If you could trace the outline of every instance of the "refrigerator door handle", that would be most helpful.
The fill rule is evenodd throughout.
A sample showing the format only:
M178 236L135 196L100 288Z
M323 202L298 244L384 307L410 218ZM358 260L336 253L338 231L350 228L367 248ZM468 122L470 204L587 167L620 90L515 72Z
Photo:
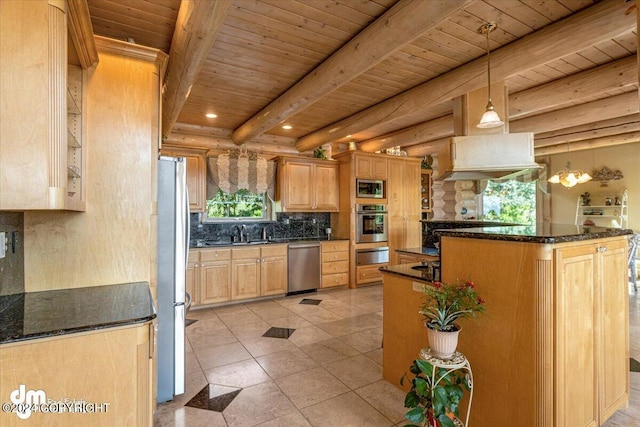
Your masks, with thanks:
M186 302L185 304L186 308L186 312L188 312L190 308L192 301L192 297L190 293L186 292L185 291Z
M174 395L184 394L185 390L185 326L185 308L184 303L177 304L174 308L174 315L175 347L174 349L175 353L174 376L175 380L174 387Z
M185 238L185 268L187 267L188 261L189 250L190 242L190 205L188 189L185 182L185 218L186 222L185 227L186 227Z

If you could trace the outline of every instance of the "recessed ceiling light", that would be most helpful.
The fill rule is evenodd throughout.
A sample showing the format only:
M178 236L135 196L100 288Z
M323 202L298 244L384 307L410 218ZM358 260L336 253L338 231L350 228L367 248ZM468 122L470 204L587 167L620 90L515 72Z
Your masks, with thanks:
M288 130L292 129L292 126L290 125L283 125L282 128L286 130Z
M217 118L217 115L213 113L207 113L205 116L208 118Z

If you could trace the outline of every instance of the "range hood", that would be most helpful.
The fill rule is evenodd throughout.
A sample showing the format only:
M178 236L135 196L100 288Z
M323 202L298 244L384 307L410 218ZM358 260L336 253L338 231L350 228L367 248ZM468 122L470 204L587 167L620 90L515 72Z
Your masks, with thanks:
M504 179L513 178L541 168L535 161L533 132L522 133L480 135L452 137L438 154L438 169L441 173L433 179L446 181L463 180Z

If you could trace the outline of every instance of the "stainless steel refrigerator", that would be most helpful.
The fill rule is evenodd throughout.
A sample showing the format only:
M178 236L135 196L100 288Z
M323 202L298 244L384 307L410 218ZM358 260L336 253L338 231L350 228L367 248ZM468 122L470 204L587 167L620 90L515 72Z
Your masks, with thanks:
M185 289L185 277L189 243L189 207L186 183L186 163L184 158L163 157L158 161L158 198L157 233L158 256L157 321L158 325L157 336L157 364L158 382L157 399L159 403L171 400L177 395L184 393L185 383L185 318L190 298Z

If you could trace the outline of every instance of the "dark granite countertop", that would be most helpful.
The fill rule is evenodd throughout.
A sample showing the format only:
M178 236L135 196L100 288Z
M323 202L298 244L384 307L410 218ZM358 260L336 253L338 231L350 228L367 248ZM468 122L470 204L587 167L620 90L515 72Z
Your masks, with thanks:
M430 271L426 269L422 269L418 270L411 268L417 266L422 267L423 265L419 263L413 263L411 264L403 264L391 265L384 267L380 267L379 269L382 273L386 273L405 277L410 279L415 280L426 283L432 283L431 275Z
M202 246L192 245L191 244L190 249L198 249L216 247L244 247L254 245L264 244L289 243L307 241L315 242L332 241L339 241L348 240L350 239L332 238L331 240L323 239L316 237L299 237L297 238L273 238L267 241L261 240L256 240L249 243L236 243L221 241L205 241Z
M122 284L26 293L4 296L0 296L0 345L21 341L139 323L149 321L157 317L148 283L144 282Z
M481 239L534 243L551 244L598 239L633 234L633 230L612 228L590 227L562 224L558 224L523 226L485 227L439 230L434 232L440 236L446 236Z
M412 255L424 255L436 257L439 257L439 250L435 248L425 247L418 247L414 248L402 248L394 250L399 253L404 253Z

